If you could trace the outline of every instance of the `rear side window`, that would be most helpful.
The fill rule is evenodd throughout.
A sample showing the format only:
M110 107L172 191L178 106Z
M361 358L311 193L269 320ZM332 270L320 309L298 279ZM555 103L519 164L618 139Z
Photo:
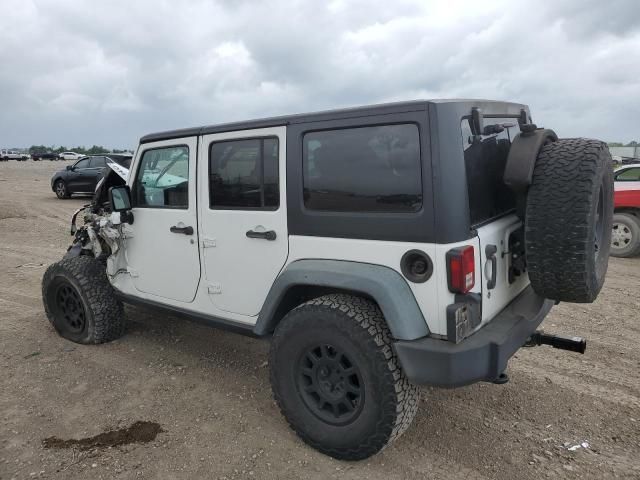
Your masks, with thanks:
M279 207L279 142L277 137L269 137L216 142L211 144L210 153L209 187L210 203L210 209L269 209L274 210Z
M640 167L638 168L632 168L626 169L616 174L615 179L617 181L640 181Z
M501 133L487 135L473 135L470 124L470 119L464 118L461 123L461 131L468 190L471 225L476 225L480 224L514 209L516 205L515 196L509 187L504 184L503 177L508 153L513 139L519 132L517 118L494 118L484 117L484 126L499 124L505 128Z
M303 136L303 166L304 204L307 209L340 212L414 212L420 210L422 203L422 190L419 133L418 126L414 124L397 124L308 132Z
M99 156L101 157L92 157L91 160L91 167L94 168L101 168L106 167L106 161L105 157Z

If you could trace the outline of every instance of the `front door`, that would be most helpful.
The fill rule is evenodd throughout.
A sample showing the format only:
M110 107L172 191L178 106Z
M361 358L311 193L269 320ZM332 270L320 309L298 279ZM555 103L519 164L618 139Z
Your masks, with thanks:
M131 184L133 223L127 226L126 255L133 284L138 291L164 299L170 299L182 302L192 302L195 296L200 277L200 261L199 257L196 191L196 166L197 136L177 140L145 144L140 147L133 165Z
M88 192L92 192L91 185L93 175L93 171L90 167L90 158L85 158L76 162L67 176L67 186L70 193L81 192L85 193Z
M199 164L201 200L200 204L201 234L201 249L208 296L216 308L224 311L252 317L258 314L270 288L286 261L288 253L288 242L285 185L286 159L286 126L253 130L206 135L201 139Z

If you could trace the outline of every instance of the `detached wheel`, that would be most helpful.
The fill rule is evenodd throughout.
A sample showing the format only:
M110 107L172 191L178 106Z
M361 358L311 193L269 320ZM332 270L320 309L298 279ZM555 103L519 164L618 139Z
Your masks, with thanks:
M55 184L54 186L55 192L58 198L61 199L65 199L70 197L66 184L63 180L58 180Z
M640 219L632 215L623 213L613 214L613 222L611 244L611 256L626 258L640 254Z
M525 218L525 239L528 271L532 286L537 293L546 298L567 302L588 303L593 302L602 288L607 269L611 240L613 205L613 180L611 158L606 144L597 140L583 139L562 139L544 146L538 155L533 174L532 183L528 191Z
M341 294L333 294L314 299L289 312L279 324L272 341L270 356L270 378L274 396L282 412L292 429L310 446L337 459L350 460L364 459L380 451L401 435L410 425L417 411L419 397L418 388L410 383L402 371L393 349L389 330L377 305L363 298Z
M74 342L84 344L97 344L107 342L121 337L124 333L125 321L123 305L116 298L107 278L104 266L91 256L79 256L64 259L49 266L44 275L42 282L42 295L46 314L51 324L61 336Z

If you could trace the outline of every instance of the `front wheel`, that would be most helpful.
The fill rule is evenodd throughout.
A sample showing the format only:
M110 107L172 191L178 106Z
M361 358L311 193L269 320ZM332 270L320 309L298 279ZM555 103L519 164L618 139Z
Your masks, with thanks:
M59 199L65 199L69 197L69 193L66 185L64 181L62 180L58 180L55 184L54 188L56 194Z
M611 243L611 256L626 258L640 254L640 219L632 215L623 213L618 213L613 215L613 223Z
M44 275L42 282L42 295L46 314L51 324L62 337L80 344L95 344L107 342L119 338L124 333L125 321L123 305L115 296L113 289L108 281L105 268L101 263L92 257L84 256L65 258L49 266Z
M392 346L391 335L377 304L363 298L342 294L331 294L311 300L289 312L277 327L271 346L270 359L270 378L274 396L283 414L293 430L310 446L337 459L350 460L364 459L380 451L401 435L410 425L417 411L419 398L418 388L410 383L402 371Z

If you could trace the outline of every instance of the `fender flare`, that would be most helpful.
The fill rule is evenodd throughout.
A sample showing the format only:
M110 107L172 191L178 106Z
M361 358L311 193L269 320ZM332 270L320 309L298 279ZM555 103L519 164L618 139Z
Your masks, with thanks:
M511 188L516 194L525 194L532 181L533 172L538 154L544 145L549 142L554 142L558 140L556 133L552 130L539 128L534 130L524 131L516 136L512 142L507 159L503 179L505 184Z
M297 260L286 266L272 286L263 305L254 328L254 335L263 336L270 334L284 315L297 305L287 305L286 296L291 289L298 286L310 286L356 292L371 298L377 302L394 338L398 340L413 340L429 335L429 331L421 310L408 284L398 272L385 266L349 261L313 259Z

